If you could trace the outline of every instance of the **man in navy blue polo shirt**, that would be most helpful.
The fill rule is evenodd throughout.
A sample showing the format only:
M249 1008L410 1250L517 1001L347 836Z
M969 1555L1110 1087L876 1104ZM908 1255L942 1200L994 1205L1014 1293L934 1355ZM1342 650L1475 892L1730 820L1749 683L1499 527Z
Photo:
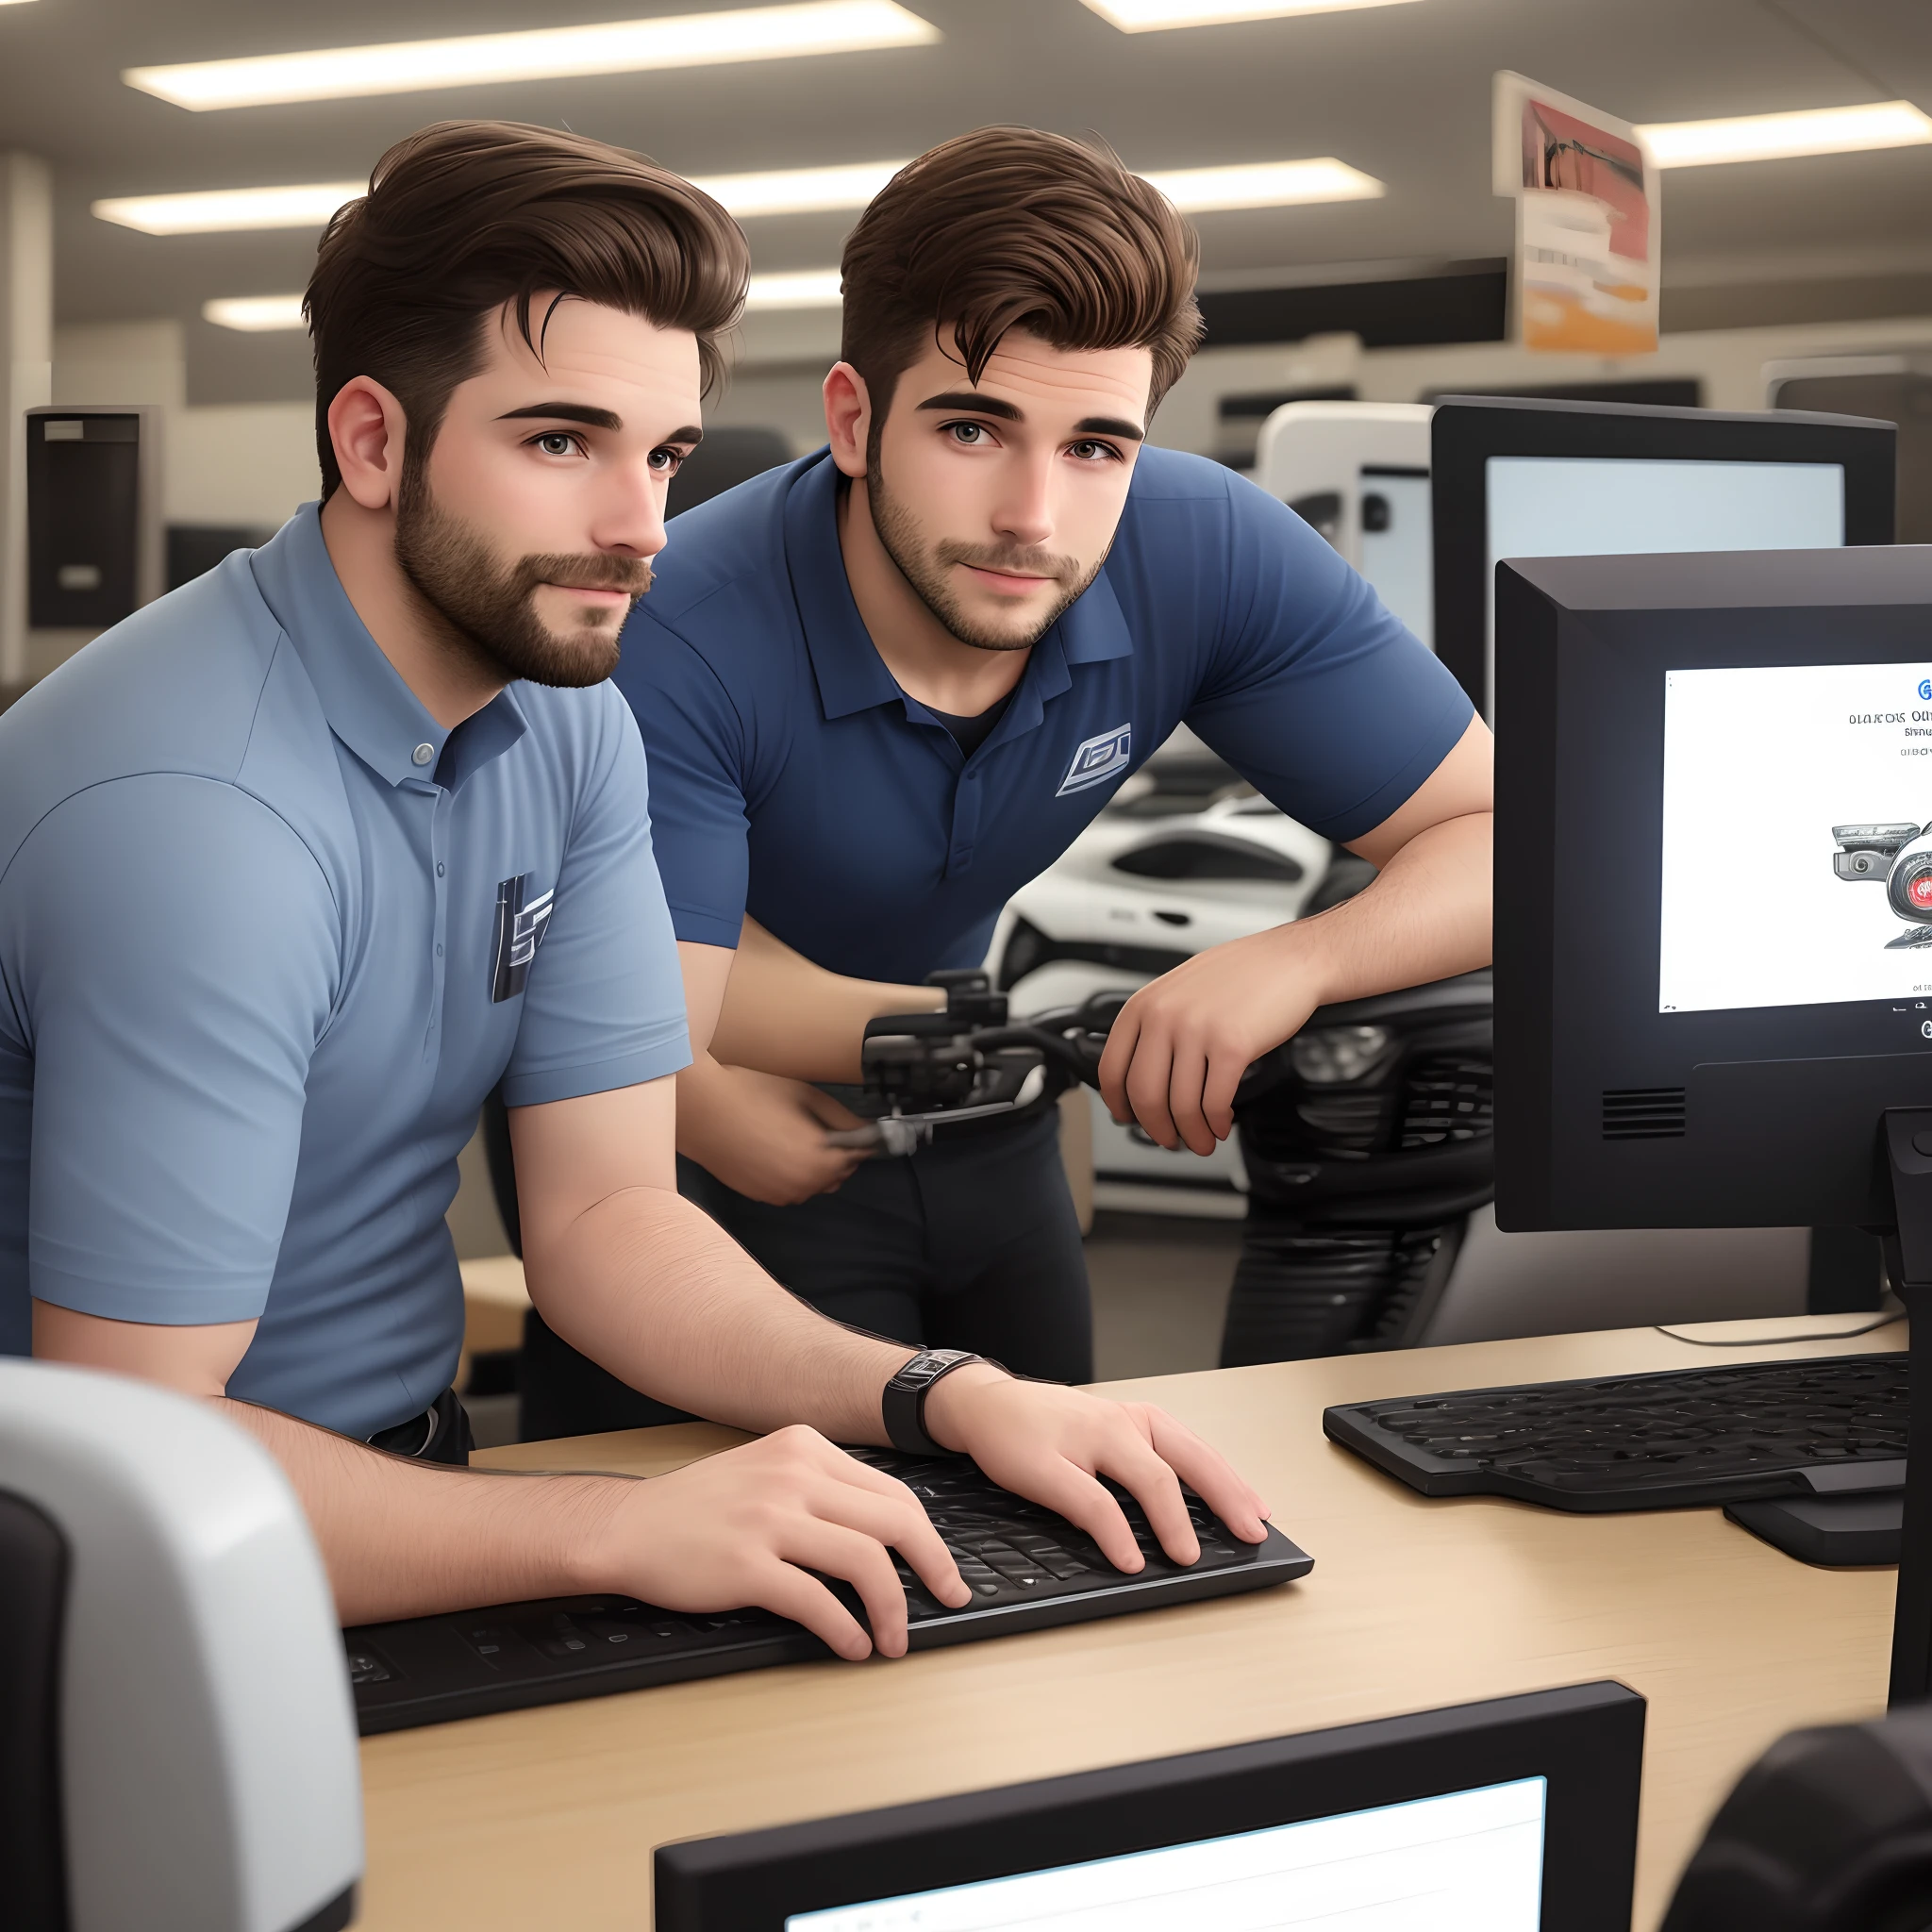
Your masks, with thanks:
M1048 1118L959 1131L908 1159L858 1162L824 1132L852 1119L823 1086L853 1081L866 1017L941 1004L924 975L981 961L1002 903L1055 858L1181 720L1288 813L1380 866L1374 886L1336 911L1206 953L1137 994L1115 1027L1103 1071L1106 1099L1163 1144L1208 1152L1228 1130L1239 1074L1324 1002L1453 974L1489 958L1489 737L1460 690L1331 549L1286 508L1211 461L1143 446L1151 413L1199 340L1193 234L1158 194L1105 156L1059 137L1004 127L951 141L902 172L864 214L844 251L844 357L824 384L829 447L677 519L656 592L631 622L619 675L653 760L658 858L685 966L697 1060L680 1078L680 1149L704 1170L687 1188L787 1284L841 1320L904 1340L967 1344L1032 1374L1080 1378L1089 1367L1085 1269Z
M949 1604L969 1595L912 1492L831 1445L887 1440L882 1391L909 1366L907 1349L837 1327L786 1294L675 1189L673 1076L688 1058L681 983L651 847L644 758L630 714L607 684L624 615L650 584L668 480L697 440L701 377L743 296L743 240L716 203L637 157L591 142L493 124L446 124L399 144L325 236L310 291L325 496L277 536L97 640L0 723L0 1347L148 1378L217 1403L281 1459L312 1520L345 1622L601 1589L691 1610L760 1605L802 1620L844 1656L905 1650L906 1607L891 1546ZM557 1329L628 1384L767 1439L648 1484L591 1475L520 1480L424 1465L466 1459L452 1377L463 1332L460 1284L445 1224L458 1152L499 1080L511 1109L529 1290ZM1199 1554L1178 1482L1185 1477L1250 1541L1262 1536L1258 1500L1215 1453L1158 1411L1019 1383L989 1363L925 1361L924 1434L1087 1525L1124 1570L1142 1560L1101 1474L1127 1482L1181 1561ZM869 1635L813 1572L857 1586Z

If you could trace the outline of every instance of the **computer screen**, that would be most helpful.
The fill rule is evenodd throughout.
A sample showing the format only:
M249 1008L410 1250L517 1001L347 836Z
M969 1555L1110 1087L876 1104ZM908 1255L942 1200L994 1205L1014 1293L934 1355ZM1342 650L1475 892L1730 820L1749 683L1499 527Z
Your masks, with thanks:
M1874 548L1517 560L1498 570L1498 828L1495 870L1497 1210L1505 1228L1887 1224L1891 1210L1875 1151L1886 1108L1932 1105L1932 548Z
M1840 547L1844 541L1844 468L1839 463L1732 462L1709 460L1492 456L1487 460L1487 581L1493 585L1494 564L1507 558ZM1493 599L1491 595L1488 637L1490 675L1493 679Z
M1658 1008L1665 1013L1873 1000L1902 1002L1932 992L1932 841L1924 838L1932 800L1932 649L1924 661L1675 669L1665 672ZM1746 857L1752 899L1778 910L1774 924L1744 917L1713 874L1714 828L1736 823L1747 811Z
M1809 550L1892 541L1896 431L1890 425L1794 412L1725 413L1690 408L1543 400L1445 399L1432 419L1434 646L1493 722L1496 714L1493 585L1496 566L1506 558L1728 551Z
M787 1917L785 1932L1259 1932L1259 1928L1319 1926L1323 1932L1406 1932L1424 1922L1432 1932L1536 1932L1541 1923L1546 1779L1533 1778L1183 1845Z
M1643 1699L1616 1682L1595 1682L1385 1718L658 1848L654 1919L659 1932L1254 1932L1280 1926L1358 1932L1629 1932L1644 1717Z

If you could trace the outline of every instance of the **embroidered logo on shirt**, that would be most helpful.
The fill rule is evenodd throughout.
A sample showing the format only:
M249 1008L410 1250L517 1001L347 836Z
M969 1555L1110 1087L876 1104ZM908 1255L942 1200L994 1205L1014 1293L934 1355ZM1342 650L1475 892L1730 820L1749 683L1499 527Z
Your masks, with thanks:
M554 908L554 888L525 904L525 895L530 874L523 874L499 883L497 894L491 1000L504 1002L524 992L529 967Z
M1087 739L1076 748L1066 774L1055 796L1063 796L1105 781L1124 769L1130 761L1132 735L1130 724L1124 724L1108 731Z

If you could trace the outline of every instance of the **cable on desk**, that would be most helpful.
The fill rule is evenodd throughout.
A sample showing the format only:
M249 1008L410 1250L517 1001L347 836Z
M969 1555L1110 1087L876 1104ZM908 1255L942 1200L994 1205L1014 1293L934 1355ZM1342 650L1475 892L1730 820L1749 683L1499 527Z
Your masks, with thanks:
M1715 1348L1749 1348L1774 1346L1807 1341L1853 1339L1875 1332L1904 1319L1907 1312L1904 1305L1888 1296L1888 1307L1872 1319L1854 1327L1826 1331L1807 1331L1781 1336L1725 1339L1694 1337L1664 1324L1654 1324L1655 1332L1689 1345Z

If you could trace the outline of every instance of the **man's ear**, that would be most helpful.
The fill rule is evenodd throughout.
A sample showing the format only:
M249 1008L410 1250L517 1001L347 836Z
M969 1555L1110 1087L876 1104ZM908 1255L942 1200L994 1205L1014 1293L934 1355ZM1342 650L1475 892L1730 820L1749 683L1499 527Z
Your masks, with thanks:
M394 394L370 377L358 376L346 383L331 402L326 416L333 449L345 491L363 508L378 511L396 508L407 434L407 417Z
M865 380L850 363L841 360L833 366L823 386L825 420L832 458L842 474L853 478L865 477L872 415L871 400Z

